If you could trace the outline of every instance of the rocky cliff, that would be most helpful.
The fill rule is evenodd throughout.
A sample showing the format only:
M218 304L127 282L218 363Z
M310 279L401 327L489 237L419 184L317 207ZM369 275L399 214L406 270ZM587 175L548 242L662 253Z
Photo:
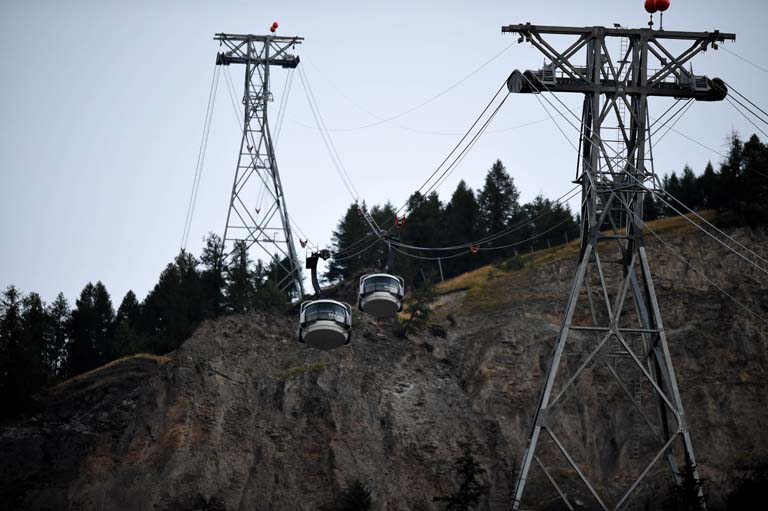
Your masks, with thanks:
M490 492L481 509L507 511L514 477L562 315L575 267L575 245L536 254L508 269L487 267L443 285L431 322L444 328L423 329L398 338L390 321L375 321L356 313L352 345L332 352L318 352L296 342L294 316L259 313L205 322L183 346L166 357L136 357L115 363L60 385L40 397L42 412L0 426L0 501L6 509L61 510L327 510L341 487L355 478L369 485L376 510L438 510L432 499L457 488L452 464L465 441L486 471ZM768 458L768 325L726 297L663 246L649 240L649 251L693 442L714 501L750 461ZM618 483L637 468L629 455L619 466L612 461L632 448L632 424L602 373L587 373L562 410L562 436L603 481ZM662 231L674 247L741 303L768 318L768 278L702 235L677 226ZM530 507L546 508L555 502L540 476L529 489ZM760 231L735 230L732 234L765 256L768 242ZM545 460L557 475L568 475L555 462L552 454ZM659 491L653 473L645 494Z

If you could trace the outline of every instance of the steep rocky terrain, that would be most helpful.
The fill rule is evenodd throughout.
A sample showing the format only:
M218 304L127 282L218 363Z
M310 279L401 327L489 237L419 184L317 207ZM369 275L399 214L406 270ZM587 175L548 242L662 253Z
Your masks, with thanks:
M438 510L432 499L457 487L452 465L465 441L487 472L490 493L482 509L507 511L514 477L557 331L575 266L575 245L535 254L521 269L486 268L444 284L431 321L445 329L445 337L432 335L426 327L403 338L394 335L391 321L377 322L356 313L352 346L331 352L318 352L295 342L295 317L262 313L227 317L203 324L183 346L166 357L137 357L112 364L67 382L41 396L42 412L0 427L0 501L6 509L67 510L326 510L347 481L361 479L372 491L375 510ZM768 326L722 294L657 242L649 240L649 252L689 423L702 471L715 501L750 460L768 459ZM631 425L622 418L625 410L597 371L586 376L563 409L562 438L607 481L621 482L616 473L637 470L632 466L614 466L610 460L629 449ZM661 229L674 247L747 307L768 318L768 279L700 234L678 226ZM766 256L768 245L764 232L737 230L731 234ZM551 505L551 491L534 479L530 492L532 507ZM590 419L590 410L601 406L609 411ZM589 449L601 438L609 448Z

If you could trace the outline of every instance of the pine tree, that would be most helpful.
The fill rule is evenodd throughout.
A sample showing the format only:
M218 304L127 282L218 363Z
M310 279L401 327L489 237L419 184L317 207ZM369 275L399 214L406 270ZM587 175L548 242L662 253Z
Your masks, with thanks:
M68 368L69 375L76 375L92 369L108 361L111 341L114 312L109 294L103 284L99 281L96 285L89 283L83 289L74 309L71 314L70 331L71 344Z
M720 176L715 171L711 162L708 162L703 174L699 179L699 186L701 191L704 208L709 208L716 209L720 208L722 204L722 200L720 188Z
M456 491L449 495L436 497L432 500L442 503L446 511L466 511L479 508L481 499L489 492L489 486L481 480L485 477L486 472L477 462L472 455L468 445L463 445L463 454L454 461L454 469L461 479L461 485Z
M224 253L224 245L220 237L212 232L204 240L204 247L200 257L200 261L203 267L201 275L203 293L205 298L205 303L206 315L209 317L216 317L224 312L225 298L224 293L226 285L225 275L227 272L226 259Z
M680 201L691 209L696 210L700 209L703 203L696 175L694 174L692 169L687 164L683 170L680 180L680 189L676 197Z
M759 141L758 136L754 135L743 145L743 171L740 177L740 200L738 211L743 223L752 227L768 223L768 180L765 176L768 165L768 147Z
M579 234L579 228L568 206L559 203L555 203L538 195L533 201L522 206L521 211L522 220L528 221L527 229L518 231L516 238L520 238L519 245L515 248L519 251L525 250L530 247L543 248L558 245L577 238ZM509 243L510 237L503 237L498 240L503 243ZM521 243L525 240L532 240L528 242Z
M147 339L140 333L141 307L133 291L129 290L123 299L117 311L115 318L114 333L108 358L113 359L141 352L147 350Z
M149 348L156 353L166 353L176 348L191 335L196 327L205 316L205 305L197 259L183 250L176 258L173 263L169 264L161 274L158 282L145 299L142 305L141 332L148 337Z
M253 307L254 297L256 290L252 268L252 262L249 257L246 246L244 242L237 242L234 247L232 260L229 266L226 287L227 304L234 312L243 313L250 311Z
M443 224L445 225L446 233L445 238L448 245L460 245L473 242L480 238L479 231L479 205L472 189L462 179L453 193L450 201L445 207ZM454 258L445 261L444 266L446 276L453 276L461 273L467 269L467 258Z
M519 192L515 186L513 180L506 171L501 161L497 160L486 175L484 186L478 197L480 213L480 233L484 235L495 234L510 226L520 210L519 200Z
M9 286L2 294L0 298L0 404L0 417L13 415L26 405L26 397L17 390L26 370L24 365L23 328L21 314L21 293L13 286Z
M22 350L23 356L22 365L24 369L23 377L17 383L17 391L28 397L40 389L46 384L48 378L46 364L46 358L48 339L47 323L48 319L45 306L39 294L31 291L22 301L22 312L21 316L23 333L22 338Z
M401 238L405 243L423 247L433 247L445 245L445 227L443 221L443 206L436 192L432 192L429 196L425 197L416 191L408 200L408 214L405 228L401 230ZM437 269L435 262L424 260L411 260L407 262L403 261L398 267L398 270L403 277L414 285L419 286L425 284L425 275Z
M59 381L65 378L69 347L69 335L70 309L68 302L62 293L59 293L54 301L48 308L47 314L48 318L48 336L46 360L48 368L49 384Z
M364 205L351 204L343 217L332 234L332 252L341 255L329 261L325 277L330 283L350 278L366 267L367 260L364 249L376 241L376 237L371 232L362 215L361 210L367 207Z

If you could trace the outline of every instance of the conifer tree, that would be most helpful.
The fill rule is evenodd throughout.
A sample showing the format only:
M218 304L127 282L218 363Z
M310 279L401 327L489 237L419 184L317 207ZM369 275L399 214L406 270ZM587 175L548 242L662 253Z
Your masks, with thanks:
M22 301L22 313L21 317L23 333L22 338L22 365L24 369L24 376L17 383L17 390L23 395L31 395L44 386L48 378L45 358L47 350L48 338L47 324L48 320L45 306L39 294L31 291Z
M480 230L483 235L495 234L510 226L520 209L519 201L519 192L515 186L513 180L509 175L501 161L497 160L486 175L484 186L478 197L480 213Z
M224 245L220 237L212 232L204 240L204 247L200 257L200 261L203 267L201 275L203 293L205 297L205 308L208 317L216 317L224 311L225 299L224 293L226 285L225 275L227 271L226 260L224 253Z
M129 290L123 299L116 313L115 320L114 333L108 358L113 359L141 352L147 349L147 342L144 336L140 333L141 307L133 291Z
M108 361L114 318L114 312L109 294L103 284L99 281L96 285L89 283L83 289L74 309L71 314L70 331L71 344L68 371L70 376L82 373L92 369Z
M203 297L200 274L196 258L183 250L176 258L161 274L158 282L145 299L142 305L142 332L148 336L151 350L156 353L166 353L176 348L191 335L204 316L205 305Z
M63 293L59 293L54 301L48 308L47 314L48 320L48 332L46 360L49 385L66 377L66 370L69 347L69 338L70 306Z
M366 256L363 250L376 240L375 236L370 232L370 228L366 223L359 208L366 208L365 204L360 205L351 204L343 217L332 234L332 252L341 256L329 260L325 277L329 282L335 282L352 276L366 267Z
M24 364L23 339L23 328L21 314L21 293L13 286L9 286L0 297L0 403L4 403L0 408L0 417L12 415L21 409L26 403L26 396L21 395L17 388L24 375L25 368Z
M467 186L465 181L461 180L445 208L444 217L444 223L446 230L446 240L448 245L460 245L476 241L480 238L479 231L479 206L473 190ZM468 258L453 258L447 260L444 264L445 276L454 276L467 270Z
M472 455L468 445L464 445L462 455L454 461L454 469L461 479L460 487L450 495L435 497L433 501L442 503L446 511L467 511L477 509L480 505L482 497L488 494L489 486L482 481L486 474L485 470L480 466Z
M711 162L708 162L703 173L699 178L699 185L702 196L702 207L712 209L716 209L721 207L720 187L719 176L715 171Z
M251 310L256 290L252 268L252 262L249 257L245 243L239 240L234 246L232 260L228 268L226 290L227 304L234 312L243 313Z

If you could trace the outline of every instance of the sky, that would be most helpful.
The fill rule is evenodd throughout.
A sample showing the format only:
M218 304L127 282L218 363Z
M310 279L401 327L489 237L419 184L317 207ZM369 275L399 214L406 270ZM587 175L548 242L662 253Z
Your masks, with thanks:
M306 39L296 50L328 128L341 158L361 198L369 204L403 203L443 159L513 69L538 69L544 60L537 50L500 31L502 24L645 26L648 20L641 0L554 1L308 1L31 1L1 0L0 5L0 214L3 219L0 252L0 288L13 283L24 292L37 291L49 302L61 290L72 303L87 282L104 281L116 306L130 288L142 299L180 248L216 53L215 33L264 33L277 20L280 35L299 35ZM493 160L502 159L526 202L539 194L554 200L571 188L577 156L532 95L512 95L469 155L438 191L445 202L461 178L477 190ZM286 115L276 150L289 213L314 244L328 246L334 228L352 200L332 166L297 76L286 104ZM198 255L205 233L223 231L240 137L237 121L222 81L218 91L188 249ZM768 3L761 1L674 0L664 19L665 29L735 31L737 40L727 48L766 69ZM717 151L724 152L732 129L745 136L756 131L729 104L696 103L675 128ZM723 78L765 110L768 103L765 72L724 51L709 51L694 60L694 72ZM689 165L698 173L721 156L671 132L655 147L656 172L665 173ZM353 130L406 111L454 85L504 49L499 57L439 98L393 121ZM286 70L274 70L272 119L279 108ZM651 115L659 115L670 103L651 101ZM574 111L580 110L581 97L561 97ZM240 85L242 69L232 68L234 82ZM576 131L564 125L570 140L577 140Z

